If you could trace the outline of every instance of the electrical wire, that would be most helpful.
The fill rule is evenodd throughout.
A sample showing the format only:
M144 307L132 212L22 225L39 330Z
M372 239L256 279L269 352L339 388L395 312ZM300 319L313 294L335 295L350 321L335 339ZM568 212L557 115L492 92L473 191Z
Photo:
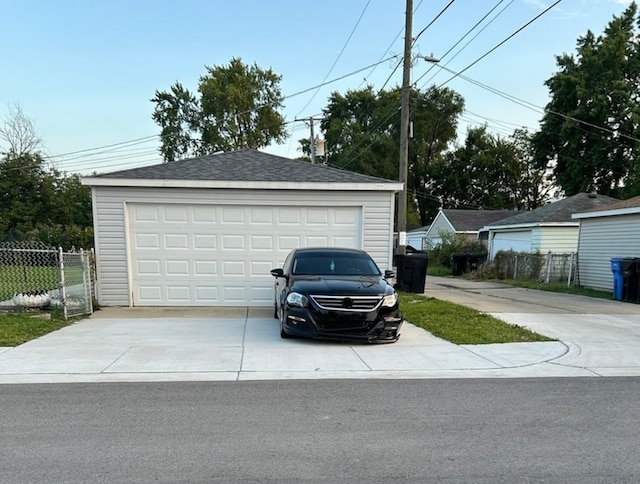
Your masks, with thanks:
M343 54L345 50L361 21L371 1L372 0L368 0L362 11L358 19L346 41L336 59L332 65L328 72L324 78L321 84L325 82L337 64ZM295 117L298 117L309 105L313 100L321 88L319 86L318 88L304 106L298 113Z
M529 21L506 38L470 64L459 72L459 73L450 78L446 81L438 86L439 88L442 87L472 67L503 45L514 37L530 25L548 12L563 1L561 0L557 0L553 4Z

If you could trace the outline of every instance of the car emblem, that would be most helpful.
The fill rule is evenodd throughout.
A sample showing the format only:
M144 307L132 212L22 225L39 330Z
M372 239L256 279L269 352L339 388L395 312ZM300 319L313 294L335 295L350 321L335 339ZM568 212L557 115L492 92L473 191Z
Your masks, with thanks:
M342 306L346 308L351 308L353 305L353 300L350 298L344 298L342 302Z

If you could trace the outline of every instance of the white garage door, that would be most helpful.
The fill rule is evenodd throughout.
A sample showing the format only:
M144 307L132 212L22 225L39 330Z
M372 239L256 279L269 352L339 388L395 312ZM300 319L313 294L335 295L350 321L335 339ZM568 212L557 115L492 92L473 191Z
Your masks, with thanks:
M516 252L531 252L531 230L523 231L501 232L495 234L492 239L490 259L493 260L497 252L501 250L506 251L512 250Z
M240 206L228 205L166 204L128 204L129 254L133 303L137 306L267 306L273 304L273 278L270 274L271 268L280 267L291 248L307 246L335 246L361 248L362 207Z

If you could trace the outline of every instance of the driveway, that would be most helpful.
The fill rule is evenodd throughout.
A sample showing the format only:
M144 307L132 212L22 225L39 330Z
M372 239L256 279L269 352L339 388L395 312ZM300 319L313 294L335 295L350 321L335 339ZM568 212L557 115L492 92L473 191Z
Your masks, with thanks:
M195 381L348 378L463 378L628 375L640 375L640 306L623 303L521 289L494 283L482 283L450 278L428 277L426 295L467 305L558 339L554 342L481 345L456 345L440 339L410 324L405 324L400 341L390 345L360 345L300 340L282 340L271 308L104 308L87 319L15 348L0 348L0 383L127 381Z

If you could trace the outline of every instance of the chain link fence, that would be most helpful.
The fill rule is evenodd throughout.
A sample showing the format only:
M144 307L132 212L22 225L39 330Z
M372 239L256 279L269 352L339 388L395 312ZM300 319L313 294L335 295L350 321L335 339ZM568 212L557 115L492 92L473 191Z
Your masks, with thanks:
M31 309L50 310L60 310L65 318L93 313L93 281L95 274L93 252L77 251L64 252L61 248L56 249L40 243L0 243L0 309L11 311L22 311Z
M575 281L577 258L575 253L554 253L550 252L544 254L519 253L511 251L499 251L494 258L494 264L499 273L506 278L535 281L544 283L557 282L566 282L567 286L573 285Z

